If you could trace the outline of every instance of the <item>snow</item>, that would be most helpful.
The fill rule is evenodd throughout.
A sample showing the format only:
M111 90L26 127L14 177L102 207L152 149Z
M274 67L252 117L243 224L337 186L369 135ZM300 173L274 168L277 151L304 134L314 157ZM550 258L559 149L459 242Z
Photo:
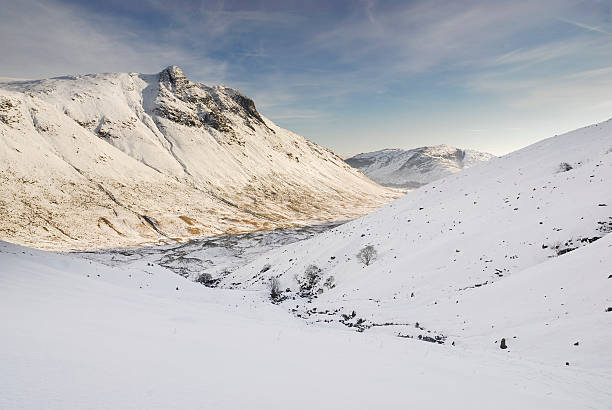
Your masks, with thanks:
M560 409L565 408L602 408L610 403L609 378L572 367L547 366L484 352L476 352L460 347L440 346L408 339L313 326L286 314L283 308L270 304L257 292L205 288L157 266L109 267L76 255L64 255L1 244L2 268L0 272L0 319L3 324L3 336L0 342L0 409L101 409L296 408L435 408L456 407L513 409L518 408Z
M608 233L612 231L612 122L608 121L543 141L516 152L455 174L411 192L378 211L307 240L273 250L224 278L221 286L263 290L270 277L278 277L282 287L291 289L284 307L310 322L336 326L340 324L363 331L419 338L429 337L474 351L488 352L552 366L578 368L587 372L597 372L609 379L612 370L608 342L612 337L612 315L605 310L612 305L612 238ZM318 294L312 299L296 297L299 292L297 279L313 263L322 270ZM364 266L355 256L365 245L374 245L379 257L369 266ZM336 285L331 290L321 284L332 276ZM573 169L561 173L561 162L572 164ZM506 351L499 348L501 338L505 338L509 347ZM265 263L272 267L265 272L260 272Z
M383 188L351 168L332 152L278 126L258 113L252 101L235 90L222 86L211 87L189 81L178 67L171 66L158 74L116 73L69 76L43 80L0 82L0 212L5 216L0 222L0 239L39 248L63 250L136 246L149 243L174 243L194 238L270 229L352 218L366 214L397 197L399 193Z
M272 249L306 239L337 226L343 222L332 222L316 225L272 230L191 240L187 243L161 246L149 246L82 252L83 256L110 266L128 266L133 263L141 264L143 262L162 266L180 275L195 281L201 278L203 274L211 277L205 281L216 282L230 273L252 261Z
M133 214L152 217L150 225L162 232L175 232L172 222L199 228L203 215L192 220L197 205L221 233L231 233L222 220L236 219L246 205L233 206L193 187L209 175L196 166L204 154L193 148L195 133L152 133L142 147L132 152L120 142L96 137L71 147L61 134L27 133L29 146L13 130L35 126L23 120L28 114L40 127L50 130L57 124L79 131L78 124L43 123L42 111L76 113L78 107L107 103L86 98L83 105L52 97L66 82L148 84L147 77L118 74L58 79L7 86L6 94L25 105L30 91L41 101L20 112L11 101L2 103L3 156L14 162L2 176L2 212L10 222L20 215L20 225L4 224L3 236L51 248L58 236L41 231L64 230L89 249L114 242L119 249L92 252L56 253L0 242L0 364L0 408L5 409L328 408L364 408L600 409L612 407L612 234L612 120L553 137L513 153L452 174L417 189L366 216L340 225L222 237L160 247L120 248L157 237ZM302 150L299 163L280 150L275 165L320 163L311 157L334 163L307 172L326 182L323 192L351 181L383 202L394 196L338 163L313 144L295 137ZM153 105L181 122L221 121L212 110L203 116L183 100L170 105L152 97L169 100L186 82L174 68L164 74L166 91L152 93L139 118L145 128ZM253 113L250 104L231 89L197 85L180 95L184 100L214 98L242 101L231 126L275 127ZM134 229L127 239L92 225L92 216L107 215L115 227ZM260 199L273 194L262 186L251 212L283 212L276 202ZM292 179L301 169L288 166L266 182L290 180L297 192L305 186ZM368 244L375 247L378 256L366 267L355 255ZM273 277L280 282L284 300L271 303L268 286ZM213 274L214 289L192 281L201 271ZM134 157L157 143L169 149L139 159ZM306 270L315 272L312 288L298 287ZM244 159L246 166L229 179L237 181L256 165ZM111 133L129 133L130 126L114 128L115 120L105 129ZM259 216L245 212L241 224L259 223ZM276 127L274 135L261 131L268 142L287 134ZM244 135L210 131L213 140ZM228 180L215 188L232 198ZM102 166L92 162L94 153L108 155ZM136 175L146 183L130 185L128 175ZM229 161L220 160L218 179L222 177ZM232 141L230 150L243 153L243 145ZM344 201L345 215L356 205ZM156 124L178 128L163 118ZM147 95L146 87L131 96ZM29 160L18 160L22 149ZM101 90L119 92L106 84ZM56 247L72 243L64 238Z
M410 150L388 149L372 152L359 154L344 161L361 171L366 175L382 185L396 188L413 189L434 181L495 157L491 154L472 150L463 150L445 145L422 147Z

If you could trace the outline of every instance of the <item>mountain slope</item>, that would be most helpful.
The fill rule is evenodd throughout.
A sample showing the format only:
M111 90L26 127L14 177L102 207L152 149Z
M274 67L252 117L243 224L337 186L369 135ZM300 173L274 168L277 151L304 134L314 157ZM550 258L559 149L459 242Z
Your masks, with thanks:
M413 189L482 162L487 161L494 157L494 155L473 150L464 150L444 145L424 147L409 150L393 149L388 149L367 153L359 154L344 161L359 170L372 179L382 185L391 187Z
M172 66L155 75L118 73L63 77L45 80L1 83L0 91L0 239L44 248L81 249L181 240L192 237L266 229L318 220L346 219L367 213L399 195L377 185L349 167L336 155L296 134L280 128L257 112L253 101L233 89L221 86L211 87L189 81L178 67Z
M281 289L290 288L285 306L307 320L338 323L367 332L383 332L501 354L556 366L570 366L612 377L612 363L607 342L612 336L612 199L612 122L608 121L540 142L521 150L419 188L376 212L305 241L274 250L226 278L224 286L264 289L272 276L279 279ZM355 256L367 245L373 245L379 255L368 267ZM499 349L503 337L509 349ZM310 284L304 277L310 272Z

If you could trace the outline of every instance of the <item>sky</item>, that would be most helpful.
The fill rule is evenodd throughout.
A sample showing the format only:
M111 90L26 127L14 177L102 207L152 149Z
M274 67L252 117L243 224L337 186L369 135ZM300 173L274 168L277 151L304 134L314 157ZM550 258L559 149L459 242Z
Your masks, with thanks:
M534 0L302 1L90 0L0 0L0 77L41 78L71 74L101 72L158 72L168 65L179 65L191 80L234 87L254 99L258 110L273 121L337 152L343 156L386 148L405 148L441 144L505 154L539 140L612 117L612 0Z

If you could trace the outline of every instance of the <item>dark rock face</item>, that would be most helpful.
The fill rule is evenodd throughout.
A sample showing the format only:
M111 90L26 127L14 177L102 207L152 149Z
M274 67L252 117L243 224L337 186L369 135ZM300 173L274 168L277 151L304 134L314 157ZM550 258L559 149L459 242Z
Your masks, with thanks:
M256 125L272 132L256 109L254 101L233 89L222 87L208 87L203 84L190 82L179 67L171 66L159 73L159 104L154 110L155 114L178 124L190 127L209 127L229 136L228 143L241 142L241 138L236 138L235 121L230 114L235 114L241 118L242 123L254 131Z
M158 115L176 123L187 126L192 127L199 127L203 125L203 124L199 117L191 113L178 110L170 106L165 105L161 105L156 108L154 112Z
M232 132L232 129L230 125L230 122L227 117L224 116L221 111L217 110L213 110L209 112L204 116L204 124L205 124L221 132Z
M256 109L255 104L253 100L237 92L234 96L234 100L245 110L247 114L253 117L263 124L264 120L263 119Z
M183 89L190 82L184 74L181 68L176 66L170 66L165 69L159 74L160 82L163 82L171 86L174 91Z

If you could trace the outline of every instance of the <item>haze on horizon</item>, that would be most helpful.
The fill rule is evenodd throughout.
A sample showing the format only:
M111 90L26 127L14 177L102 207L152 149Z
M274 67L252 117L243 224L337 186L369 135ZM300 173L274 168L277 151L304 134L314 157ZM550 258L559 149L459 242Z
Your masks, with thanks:
M305 4L295 1L174 1L171 6L160 0L130 1L27 0L19 1L0 0L0 77L41 78L76 73L131 71L154 73L171 64L179 65L191 79L209 84L226 83L252 97L262 113L281 125L332 149L343 156L373 150L445 144L503 154L544 138L612 117L612 2L595 0L491 1L482 0L450 1L321 1Z

